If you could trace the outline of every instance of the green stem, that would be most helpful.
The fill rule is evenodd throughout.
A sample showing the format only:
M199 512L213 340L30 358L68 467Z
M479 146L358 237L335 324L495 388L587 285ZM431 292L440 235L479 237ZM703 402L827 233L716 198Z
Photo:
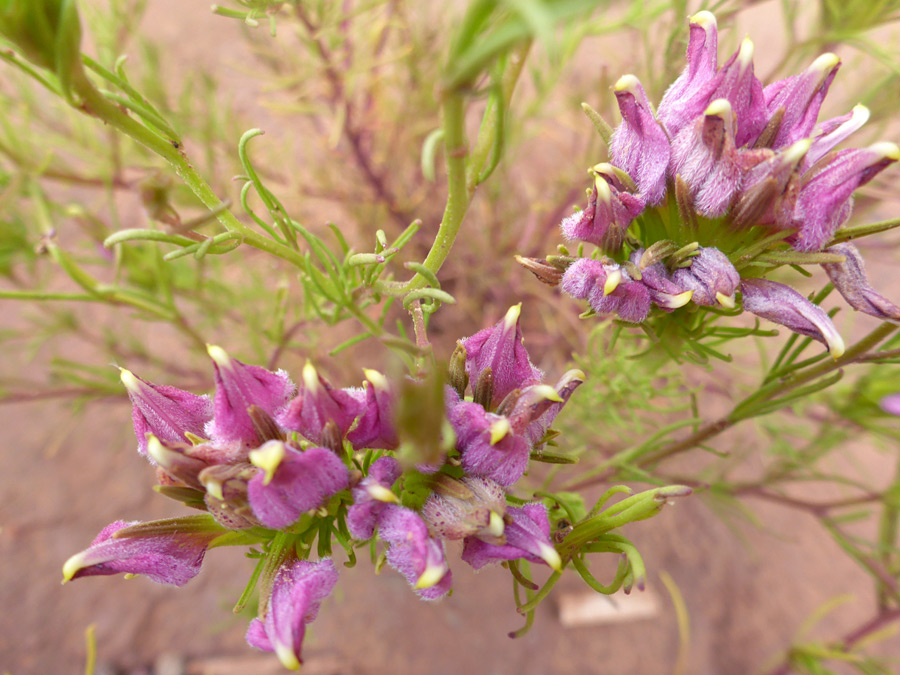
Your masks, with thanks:
M222 203L209 185L191 165L181 151L172 144L133 119L108 100L96 89L83 72L79 71L74 79L72 88L82 100L81 110L101 119L115 129L123 133L169 162L177 174L185 184L206 207L212 210L221 208ZM239 232L248 245L281 258L303 269L305 262L300 253L260 235L241 222L229 210L222 210L216 217L226 229Z
M895 498L886 498L884 502L879 524L878 535L878 548L880 562L886 570L894 570L893 552L896 546L898 537L898 527L900 527L900 506ZM876 587L879 607L883 610L887 610L890 597L889 590L879 581ZM900 481L900 459L898 459L893 485L888 492L896 491Z

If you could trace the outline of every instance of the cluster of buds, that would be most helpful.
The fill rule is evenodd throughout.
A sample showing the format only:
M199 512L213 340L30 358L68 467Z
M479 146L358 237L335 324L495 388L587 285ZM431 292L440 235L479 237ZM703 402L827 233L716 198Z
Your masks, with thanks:
M182 586L199 573L207 549L236 542L258 544L272 564L266 564L261 584L259 617L250 624L246 638L252 646L275 652L285 667L299 668L304 630L337 582L337 569L329 556L333 535L349 552L376 537L386 545L385 558L428 601L448 594L453 580L445 555L445 540L463 540L463 559L477 569L491 562L523 558L561 570L562 561L551 539L549 515L542 502L507 507L507 491L525 474L530 459L554 433L549 426L584 377L578 370L567 373L554 388L544 384L524 349L517 305L496 325L460 342L454 354L443 402L436 404L456 436L439 464L405 468L396 455L405 442L396 411L399 390L383 374L367 369L363 388L336 389L307 362L297 388L284 371L274 372L230 358L219 346L207 348L215 369L216 390L213 398L149 382L123 369L120 376L131 400L138 450L157 468L158 491L206 514L146 523L117 521L103 529L90 546L64 563L64 579L121 573L142 574L157 582ZM406 483L429 487L428 496L416 504ZM320 560L308 560L316 535ZM468 381L474 382L472 400L465 399Z
M802 73L764 86L754 75L752 42L747 38L723 65L718 65L716 19L705 10L691 17L686 69L668 89L655 112L638 78L625 74L613 87L622 119L609 141L610 162L594 165L587 207L560 223L565 238L597 246L594 257L573 257L564 246L559 255L541 259L518 259L527 268L576 299L587 300L594 312L637 324L646 320L654 307L662 313L701 311L703 307L736 308L736 291L740 291L742 309L824 343L835 358L844 352L844 344L827 314L789 286L758 277L783 264L821 264L835 287L853 308L882 319L900 320L900 309L870 287L858 249L834 236L851 215L853 192L900 158L900 147L884 141L861 149L832 150L868 121L869 111L861 104L843 116L818 123L819 109L841 63L835 54L822 54Z

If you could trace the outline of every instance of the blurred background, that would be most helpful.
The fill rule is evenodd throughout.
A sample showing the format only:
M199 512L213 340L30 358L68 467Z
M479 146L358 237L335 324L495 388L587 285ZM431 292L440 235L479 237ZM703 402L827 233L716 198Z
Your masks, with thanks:
M203 342L217 343L241 360L285 368L295 376L310 357L340 386L358 385L362 367L397 370L399 357L378 340L352 341L360 329L350 316L324 315L288 266L246 246L224 256L163 262L159 245L101 246L111 232L200 217L205 212L157 157L62 103L7 64L0 69L0 288L22 297L0 301L0 496L0 673L82 673L86 657L85 629L94 624L99 673L276 673L278 661L248 649L243 637L249 617L230 612L253 566L238 550L218 549L208 554L202 574L181 590L139 579L94 579L60 587L62 563L111 521L177 516L183 509L153 493L154 471L135 451L129 409L114 364L152 380L202 392L213 388ZM870 411L878 395L900 389L896 365L888 364L830 394L734 429L656 470L655 478L693 480L698 493L627 532L646 560L649 577L644 598L594 598L577 578L563 579L524 638L506 637L521 626L506 571L453 565L454 593L438 604L420 602L400 576L385 568L377 578L367 558L341 573L341 583L306 634L306 673L777 673L791 649L825 650L849 638L871 619L878 586L900 569L873 569L862 550L877 558L878 509L841 511L842 520L814 506L847 496L836 476L886 492L896 469L900 427ZM637 73L654 102L682 69L688 16L702 8L715 10L720 26L720 63L750 34L756 46L756 73L765 83L798 71L825 50L837 51L844 62L820 118L842 114L859 101L871 107L873 120L852 140L855 147L881 139L897 141L900 62L895 24L900 2L727 2L608 2L589 15L556 27L556 49L535 44L511 103L501 163L475 194L454 253L440 273L442 287L459 300L432 316L428 333L439 359L449 357L455 341L499 320L509 306L521 301L528 352L552 380L574 362L590 376L556 424L586 467L652 434L692 401L704 419L714 419L754 383L760 355L777 353L786 336L728 349L733 363L684 364L658 371L634 358L640 347L623 338L616 352L608 349L610 326L578 319L581 309L514 263L513 255L545 256L561 242L557 223L584 199L588 167L606 158L604 145L579 104L586 101L612 123L619 121L610 87L623 72ZM466 4L391 0L364 2L236 3L213 13L207 3L178 0L82 0L86 52L108 67L123 53L131 81L176 126L189 159L221 197L240 203L238 139L250 127L266 131L249 146L257 172L295 220L325 239L334 222L355 251L374 251L376 228L393 241L415 218L423 223L401 259L422 260L441 219L446 193L442 156L422 152L440 121L436 84L449 38ZM41 243L51 228L59 248L100 281L173 302L164 321L127 303L73 299L80 289ZM900 640L876 632L881 639L857 659L810 658L826 664L836 672L899 672ZM897 234L861 243L874 285L896 299ZM857 223L897 216L897 169L870 185L857 202ZM845 310L835 319L846 337L861 336L876 324ZM409 333L408 316L395 306L380 317L390 332ZM474 139L485 100L474 90L468 108L468 133ZM60 300L20 301L33 289L60 294ZM276 10L246 22L240 16L259 4ZM606 488L601 483L586 489L588 502ZM804 290L820 288L825 276L817 273Z

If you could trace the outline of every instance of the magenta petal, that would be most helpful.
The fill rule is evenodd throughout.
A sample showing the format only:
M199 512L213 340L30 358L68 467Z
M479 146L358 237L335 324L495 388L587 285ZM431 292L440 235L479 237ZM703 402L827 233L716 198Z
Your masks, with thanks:
M347 435L347 439L358 449L364 448L385 449L391 450L397 448L399 443L393 415L394 395L385 377L376 371L365 370L367 381L365 387L363 408L355 427Z
M257 518L269 528L282 529L292 524L304 513L322 505L333 495L348 486L348 471L342 461L329 449L314 447L301 452L286 446L284 456L267 485L265 472L259 472L249 481L248 494L251 507Z
M845 350L844 342L828 315L819 307L791 288L783 284L764 279L755 278L742 281L741 288L743 299L743 309L763 318L782 325L797 333L810 337L826 345L834 358L838 358Z
M423 599L431 600L444 596L450 589L452 578L444 556L443 547L440 542L430 537L425 523L418 514L405 507L390 504L380 516L378 526L379 538L388 543L389 547L386 557L389 564L402 574Z
M823 101L840 65L840 60L833 54L823 54L814 61L807 70L802 73L774 83L765 88L764 93L768 113L773 116L778 110L783 108L784 112L779 129L771 145L774 150L785 147L801 139L809 137L815 127L820 109Z
M696 256L691 259L691 265L686 268L677 269L673 274L674 281L683 289L693 291L692 300L695 304L705 306L713 306L733 300L734 295L740 283L740 276L726 255L717 249L710 247L702 247Z
M493 391L491 406L495 408L511 391L541 380L542 372L532 364L525 348L519 320L522 305L517 305L510 308L503 319L493 326L460 341L466 351L466 368L471 382L475 383L486 368L491 368L493 377Z
M833 154L830 161L823 160L804 174L791 221L785 225L800 228L793 245L796 249L806 251L818 250L830 240L837 228L846 221L850 213L852 192L867 183L888 166L900 158L900 151L894 143L881 142L865 148L843 150Z
M651 206L661 202L666 190L666 170L669 163L670 151L669 140L664 129L655 116L642 86L634 75L625 75L616 83L614 90L623 120L612 136L610 150L613 164L624 171L634 180L643 199Z
M842 243L826 248L825 252L843 255L847 259L842 263L825 263L821 265L835 287L853 309L884 320L900 321L900 308L878 293L868 282L863 258L855 246L848 243Z
M66 580L95 575L110 575L120 573L141 574L158 583L182 586L199 573L209 543L223 532L214 530L199 532L186 528L184 532L155 536L145 536L129 538L113 538L114 534L121 529L141 524L137 521L115 521L103 529L92 542L89 548L71 557L64 566L64 576Z
M372 537L379 517L383 510L392 502L384 500L390 499L388 492L401 473L400 463L392 457L384 456L375 461L371 466L368 474L352 491L354 502L348 509L347 524L349 532L355 539L364 540Z
M708 85L717 72L717 26L715 17L709 12L703 11L691 18L689 40L687 48L687 66L666 91L658 107L658 117L672 137L701 113L709 102Z
M345 390L336 389L315 370L311 363L307 363L303 368L302 385L298 394L287 408L277 417L277 421L285 428L298 433L315 443L325 443L323 435L326 425L330 422L334 424L339 435L343 438L365 406L363 392L352 392Z
M519 480L526 470L530 453L530 446L526 438L512 432L508 433L495 443L491 445L491 429L508 422L504 417L486 412L478 403L463 401L452 408L449 414L449 419L457 436L457 448L462 456L461 461L463 469L468 475L479 476L491 479L503 486L510 486Z
M594 166L595 180L587 208L564 219L560 225L562 232L566 239L584 241L602 247L605 251L614 252L620 249L630 224L646 205L640 195L631 194L615 173L615 169L609 164Z
M202 437L204 433L204 426L213 416L213 405L208 396L197 396L189 392L170 386L155 385L140 378L129 371L122 369L121 377L133 406L132 413L134 429L138 442L138 449L141 454L147 455L147 434L151 433L164 442L187 442L186 432Z
M207 425L207 434L217 442L238 441L251 446L259 445L259 438L251 418L247 411L250 406L256 406L273 417L289 402L296 388L284 371L272 372L258 366L247 365L229 357L220 347L210 346L208 350L214 362L216 383L215 406L215 419Z
M506 560L525 559L533 562L547 564L553 562L558 565L558 555L554 558L554 549L549 536L550 526L545 505L539 503L531 503L521 507L508 507L507 514L513 520L505 526L506 545L490 544L471 536L465 540L462 559L476 569L491 563Z
M275 575L265 617L261 620L255 619L250 625L246 636L249 645L268 651L274 651L283 665L291 669L297 669L302 662L301 651L306 625L315 619L321 602L331 593L338 579L338 574L333 562L329 557L318 562L298 561L282 566Z

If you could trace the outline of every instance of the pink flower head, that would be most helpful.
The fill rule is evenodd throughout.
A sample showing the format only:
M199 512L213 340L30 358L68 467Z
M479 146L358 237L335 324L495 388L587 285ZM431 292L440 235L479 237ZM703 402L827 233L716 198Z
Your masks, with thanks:
M388 563L405 577L422 599L431 600L437 599L448 593L452 584L452 576L446 561L442 544L429 536L427 525L418 514L405 507L390 504L379 517L378 528L379 538L390 544L386 556Z
M477 570L490 563L506 560L525 559L533 562L546 564L557 571L562 570L562 561L550 539L550 526L546 508L543 504L537 502L518 507L508 507L507 512L510 521L506 525L504 533L506 543L500 545L488 543L476 537L470 537L465 540L462 559Z
M284 428L298 432L312 442L325 444L328 439L326 427L332 426L335 432L341 439L345 436L356 418L362 412L364 404L359 397L344 390L336 389L316 371L312 363L306 362L302 372L302 385L297 396L290 404L276 419Z

